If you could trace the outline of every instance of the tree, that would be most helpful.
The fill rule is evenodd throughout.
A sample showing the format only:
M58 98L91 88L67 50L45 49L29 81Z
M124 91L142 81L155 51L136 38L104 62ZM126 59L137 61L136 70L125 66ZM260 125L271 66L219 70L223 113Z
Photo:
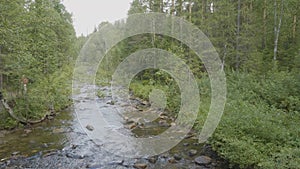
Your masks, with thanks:
M277 0L274 0L274 34L275 32L274 38L275 36L274 45L274 53L273 60L276 61L277 59L278 43L280 31L281 25L282 23L283 13L284 0L281 0L280 9L279 17L278 18L277 7L278 9L277 4ZM278 20L278 24L277 26L277 22Z

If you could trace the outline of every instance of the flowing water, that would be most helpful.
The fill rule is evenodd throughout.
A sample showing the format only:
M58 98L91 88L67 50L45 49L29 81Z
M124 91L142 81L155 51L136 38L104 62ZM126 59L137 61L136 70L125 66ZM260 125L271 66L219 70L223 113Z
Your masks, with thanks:
M121 152L137 145L135 142L130 140L126 140L126 144L120 144L120 140L115 140L108 137L101 137L100 141L95 143L88 134L87 126L82 122L78 121L74 108L70 108L59 113L52 119L39 124L12 131L0 131L0 168L105 168L177 168L228 168L228 163L216 155L208 145L200 145L192 132L177 145L169 151L151 157L135 158L127 158L124 156L117 156L106 147L119 147ZM116 100L112 101L109 88L106 87L97 89L105 93L106 97L93 99L86 95L78 95L74 98L74 103L80 110L80 112L87 115L96 111L88 107L96 106L109 123L109 126L101 126L108 128L108 131L116 130L125 135L139 137L145 137L154 136L164 131L168 128L169 120L165 120L163 124L158 120L140 125L133 123L127 123L128 119L124 119L124 115L117 113L111 113L116 108L125 111L137 109L136 106L131 105L120 100ZM90 124L90 130L97 130L95 125L98 121L91 116L86 116L86 120ZM210 157L209 162L204 163L198 162L201 157L207 158ZM142 105L147 108L139 99L133 99L134 103ZM143 111L141 108L137 111Z

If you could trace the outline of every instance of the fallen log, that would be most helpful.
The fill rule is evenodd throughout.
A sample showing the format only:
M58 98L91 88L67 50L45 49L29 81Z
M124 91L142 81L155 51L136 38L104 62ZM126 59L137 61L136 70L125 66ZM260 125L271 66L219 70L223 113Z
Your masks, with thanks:
M45 120L48 119L46 118L52 114L52 112L49 112L42 117L41 119L37 120L31 120L23 118L23 117L21 118L15 115L14 111L13 110L8 104L5 99L4 100L2 96L1 101L1 102L4 107L8 112L11 117L17 121L21 123L26 125L29 124L33 124L40 123Z

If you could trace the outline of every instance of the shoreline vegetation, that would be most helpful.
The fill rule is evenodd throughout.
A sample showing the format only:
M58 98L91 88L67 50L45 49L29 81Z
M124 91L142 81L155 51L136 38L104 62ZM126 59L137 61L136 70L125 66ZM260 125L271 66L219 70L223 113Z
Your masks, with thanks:
M227 89L227 99L223 116L215 132L208 142L219 155L231 163L232 167L247 168L258 168L297 169L300 165L300 129L299 125L300 117L300 35L300 13L298 0L285 1L281 0L273 0L271 4L266 1L237 1L219 0L212 6L207 0L196 0L192 1L178 0L163 1L159 0L133 0L128 14L155 12L159 12L181 17L194 24L209 38L216 49L222 62L222 67L226 73ZM37 0L33 1L17 0L2 0L0 5L0 90L7 103L17 117L32 121L41 119L51 110L57 112L72 104L71 99L72 75L76 59L85 42L96 33L105 25L116 27L121 26L121 21L113 24L105 22L99 24L93 33L87 36L76 37L72 22L72 16L65 8L60 0ZM108 85L114 72L119 64L128 56L136 51L148 48L159 48L175 54L189 66L198 83L200 95L200 106L197 120L192 129L200 132L206 118L210 105L210 81L203 63L189 47L175 39L157 34L144 34L127 38L112 48L106 55L99 67L96 80L97 85ZM135 96L145 100L149 100L149 95L155 88L165 92L166 100L166 110L175 117L180 109L181 98L179 88L172 76L161 70L155 69L148 69L138 73L130 83L130 90ZM0 129L11 129L25 127L9 115L2 106L0 110ZM22 81L23 77L27 77L26 93ZM89 52L94 53L96 49L91 48ZM98 97L102 96L101 92L97 92Z

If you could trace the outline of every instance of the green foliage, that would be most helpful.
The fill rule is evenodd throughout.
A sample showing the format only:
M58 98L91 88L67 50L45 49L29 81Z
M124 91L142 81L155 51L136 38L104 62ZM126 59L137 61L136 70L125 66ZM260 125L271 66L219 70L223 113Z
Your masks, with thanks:
M98 96L96 97L103 98L105 97L105 95L102 91L98 90L96 95Z
M298 137L300 132L298 125L300 119L299 106L300 108L299 47L299 4L296 0L286 1L282 4L280 0L268 1L241 1L239 34L237 31L238 1L219 0L214 2L214 12L210 11L210 2L205 0L179 0L166 3L160 0L135 0L132 4L129 14L144 12L162 12L181 17L190 21L201 29L211 41L224 64L227 75L228 97L224 114L219 126L210 141L216 151L235 165L245 168L299 168L299 149L300 141ZM117 66L127 55L146 48L159 48L175 54L186 62L197 79L201 94L199 114L195 126L195 130L200 130L205 121L210 104L210 80L205 73L205 69L201 61L188 47L172 38L154 34L132 36L116 46L104 61L103 67L99 70L104 76L97 76L99 82L102 77L109 79ZM165 91L167 98L167 111L178 112L180 103L180 92L172 77L159 70L148 69L139 73L131 83L130 88L136 96L147 100L150 93L155 88ZM277 59L273 60L275 35L274 25L278 24L278 18L281 5L284 9L282 16L282 24L279 36ZM277 1L277 7L274 7L273 1ZM275 8L278 16L274 18Z
M292 73L284 72L271 72L264 77L260 77L249 74L232 72L228 74L227 83L228 81L228 98L224 114L216 132L211 140L213 147L223 156L228 159L234 164L238 164L243 168L251 166L255 168L296 168L300 165L299 154L300 139L298 138L300 130L297 125L300 119L300 115L298 110L291 107L282 106L282 98L287 105L299 104L300 94L293 90L298 90L297 85L300 79L296 80ZM294 91L294 93L285 94L289 90ZM296 99L290 99L289 94Z
M157 71L161 73L156 73L156 75L149 79L145 79L141 81L137 79L133 80L131 84L130 85L130 89L134 94L136 96L142 99L149 100L149 96L153 89L159 89L163 91L165 93L167 101L166 110L174 114L174 115L178 113L180 109L181 96L177 84L174 82L170 82L167 84L164 82L171 77L167 74L159 71Z
M39 0L33 1L29 0L0 0L0 30L1 34L0 43L0 74L1 88L6 94L5 98L14 104L11 106L17 115L29 119L38 119L51 109L60 110L70 104L69 95L70 97L70 91L72 71L72 63L82 42L78 39L78 43L74 44L76 39L74 29L72 23L71 15L66 11L60 0ZM27 86L27 91L25 95L21 78L24 76L30 80ZM14 126L7 116L8 120L4 120L2 127L6 127L6 124L12 124L8 126Z
M292 168L296 169L300 165L299 154L300 139L298 138L300 130L297 126L300 119L300 115L298 109L287 109L281 106L274 106L281 103L277 98L282 98L290 105L298 102L299 96L298 86L300 81L296 79L296 75L288 72L270 72L263 76L258 76L253 74L232 72L227 74L228 90L228 97L225 111L220 124L210 142L219 154L230 161L234 165L236 164L242 168L280 168L278 169ZM208 75L202 74L202 78L197 80L201 94L201 102L197 121L194 128L200 131L206 119L210 104L210 81ZM174 93L167 87L163 89L161 81L146 80L140 81L137 78L130 86L130 88L136 96L147 100L152 88L158 88L168 92L168 97L181 99L179 95ZM178 106L178 102L172 102L173 99L167 99L168 110L173 107ZM291 94L296 100L290 100Z

